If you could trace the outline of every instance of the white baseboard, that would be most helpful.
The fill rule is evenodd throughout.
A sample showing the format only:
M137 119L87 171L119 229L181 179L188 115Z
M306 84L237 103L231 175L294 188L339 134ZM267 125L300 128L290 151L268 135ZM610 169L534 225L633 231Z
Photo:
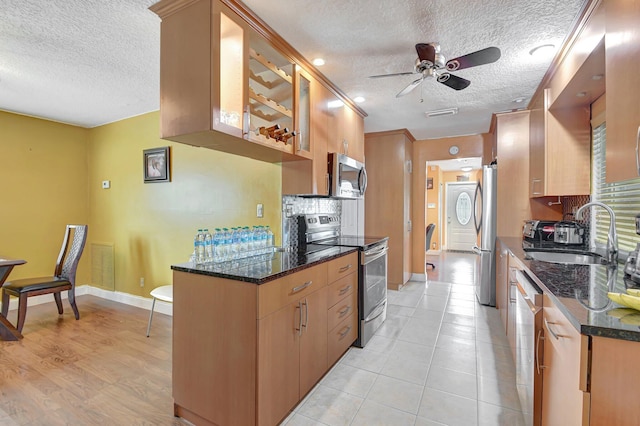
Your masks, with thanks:
M412 275L410 279L410 281L425 282L427 282L427 275L425 274L412 273Z
M147 298L126 293L114 291L110 291L87 285L76 286L75 292L76 296L86 295L90 295L144 309L150 310L153 298ZM27 306L32 306L47 303L54 302L53 295L48 294L29 297L27 300ZM172 304L170 303L157 300L155 305L154 312L158 312L164 314L172 316ZM10 311L18 308L18 298L11 298L9 307ZM67 299L67 291L62 291L62 299ZM81 310L81 305L78 309Z

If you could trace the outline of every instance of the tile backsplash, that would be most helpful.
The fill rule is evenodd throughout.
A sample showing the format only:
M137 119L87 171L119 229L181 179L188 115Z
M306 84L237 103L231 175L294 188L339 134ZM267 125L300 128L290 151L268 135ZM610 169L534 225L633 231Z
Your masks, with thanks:
M283 196L282 207L282 247L294 248L297 244L297 216L305 214L317 214L324 213L342 215L342 200L327 198L313 198L293 196Z

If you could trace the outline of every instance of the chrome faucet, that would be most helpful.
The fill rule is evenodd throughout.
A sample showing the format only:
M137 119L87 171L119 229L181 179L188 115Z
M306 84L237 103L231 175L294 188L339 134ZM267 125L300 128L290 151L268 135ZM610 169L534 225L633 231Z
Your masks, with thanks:
M616 226L615 221L616 219L615 214L611 208L605 204L597 201L592 201L582 206L576 211L575 218L578 219L582 219L583 212L587 207L594 206L599 206L606 210L610 216L610 224L607 243L607 261L614 264L618 261L618 244Z

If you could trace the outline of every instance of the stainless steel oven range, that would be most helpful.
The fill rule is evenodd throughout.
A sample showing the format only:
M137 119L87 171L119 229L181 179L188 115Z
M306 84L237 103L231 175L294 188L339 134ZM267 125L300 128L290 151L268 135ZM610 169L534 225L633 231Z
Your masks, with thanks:
M298 217L298 251L308 254L325 249L329 246L353 247L359 249L358 294L359 324L358 338L355 345L359 347L364 347L374 334L377 329L386 320L387 304L387 263L388 237L375 237L340 235L340 216L331 214L309 214Z

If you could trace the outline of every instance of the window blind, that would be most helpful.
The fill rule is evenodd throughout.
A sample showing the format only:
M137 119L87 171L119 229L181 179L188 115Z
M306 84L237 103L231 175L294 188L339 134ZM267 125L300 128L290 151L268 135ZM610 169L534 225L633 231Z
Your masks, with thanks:
M635 249L636 243L640 242L640 237L635 232L635 217L640 211L640 178L614 183L606 183L606 122L592 129L592 200L601 202L611 207L616 215L616 227L618 234L618 242L619 250L628 251ZM592 209L591 229L596 231L591 233L591 239L606 245L609 223L609 214L604 210L597 207Z

